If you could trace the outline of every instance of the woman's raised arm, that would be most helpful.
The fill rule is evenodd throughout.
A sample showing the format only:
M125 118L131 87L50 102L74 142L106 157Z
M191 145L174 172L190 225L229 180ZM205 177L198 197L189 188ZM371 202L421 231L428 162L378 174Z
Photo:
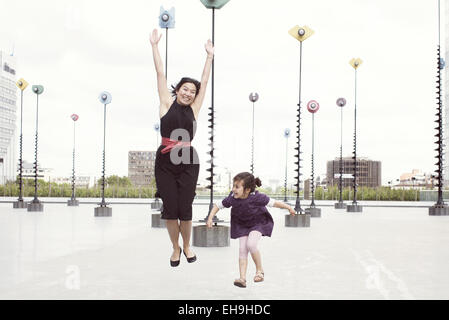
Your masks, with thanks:
M163 63L158 50L158 44L162 36L162 32L159 36L157 29L154 29L150 37L150 42L152 47L153 57L155 67L157 75L157 83L158 91L160 102L160 117L162 117L167 111L170 106L171 102L171 97L169 91L167 87L167 81L164 72Z
M200 80L201 84L200 89L194 101L191 106L192 106L196 120L200 110L203 103L206 91L207 85L210 75L212 63L214 56L214 47L210 39L209 39L205 45L206 53L207 51L207 56L202 75Z

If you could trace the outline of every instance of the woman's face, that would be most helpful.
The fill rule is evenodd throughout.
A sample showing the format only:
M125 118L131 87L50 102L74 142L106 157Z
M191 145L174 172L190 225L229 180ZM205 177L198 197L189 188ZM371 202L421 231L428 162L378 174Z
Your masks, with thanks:
M182 84L182 85L178 91L176 91L177 98L177 102L182 105L191 105L193 102L195 98L196 94L196 87L193 83L187 82Z
M240 199L244 199L247 198L250 192L250 188L244 189L242 180L238 180L240 181L234 181L234 182L232 190L234 198Z

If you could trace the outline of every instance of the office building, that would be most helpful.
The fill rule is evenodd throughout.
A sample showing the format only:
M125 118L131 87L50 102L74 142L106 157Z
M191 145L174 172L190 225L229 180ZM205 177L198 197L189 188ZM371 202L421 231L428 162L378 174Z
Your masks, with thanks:
M369 158L357 157L357 183L358 187L381 187L381 162L367 159ZM327 186L338 186L339 182L340 164L340 158L338 157L333 160L327 162ZM353 187L354 162L351 156L342 158L343 178L343 188L348 187Z
M0 50L0 137L0 184L4 184L8 181L14 181L17 173L17 118L21 116L17 113L17 93L18 89L15 83L16 81L16 62L15 57Z
M156 153L155 151L128 151L128 177L131 181L134 186L149 186L154 176Z

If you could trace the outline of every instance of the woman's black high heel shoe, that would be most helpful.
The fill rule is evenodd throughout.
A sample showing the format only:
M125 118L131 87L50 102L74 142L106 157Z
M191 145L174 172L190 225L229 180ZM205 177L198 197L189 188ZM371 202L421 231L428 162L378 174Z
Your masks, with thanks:
M179 259L175 261L172 261L170 258L170 265L173 267L177 267L180 263L180 259ZM182 251L182 250L180 247L180 256Z
M186 258L188 263L192 263L196 261L197 259L196 255L195 255L192 257L188 258L185 251L183 252Z

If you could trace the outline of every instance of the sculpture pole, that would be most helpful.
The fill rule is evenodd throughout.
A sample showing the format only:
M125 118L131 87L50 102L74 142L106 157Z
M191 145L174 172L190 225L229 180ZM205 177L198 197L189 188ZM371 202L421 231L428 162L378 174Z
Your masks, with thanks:
M27 211L43 211L43 204L39 201L38 196L38 139L38 121L39 99L39 95L43 93L44 89L43 85L33 85L32 90L36 95L36 122L35 145L35 151L34 174L34 198L31 202L27 204Z
M80 117L76 114L71 114L71 118L73 121L73 147L72 166L72 192L71 199L68 200L68 206L78 206L80 202L76 199L75 192L75 179L76 181L75 174L75 126L76 122L79 118Z
M346 209L346 205L347 204L343 203L342 197L343 185L343 170L342 153L343 131L343 124L342 126L343 118L343 108L346 104L346 100L343 98L339 98L336 103L340 108L340 124L341 122L340 131L340 149L339 170L339 202L334 204L334 208L337 209Z
M22 77L15 83L21 91L21 110L20 127L19 150L19 196L17 201L13 203L13 208L27 208L27 203L23 199L23 160L22 156L23 140L23 135L22 131L23 125L23 91L27 88L28 84Z
M354 136L353 155L352 160L353 158L353 192L354 190L353 201L351 205L347 205L347 212L363 212L363 207L357 203L357 71L358 67L362 64L362 60L360 58L354 59L356 58L350 60L350 65L354 68L355 72L355 76L354 81L355 81L354 90Z
M101 202L98 204L101 206L94 208L94 215L97 217L107 217L112 216L112 208L108 207L105 201L105 151L106 129L106 106L111 103L112 97L110 93L106 91L100 93L99 98L100 102L104 105L104 120L103 151L103 160L102 165L103 163L102 178L102 190L101 194L102 198Z
M254 113L255 109L254 106L259 97L258 93L250 93L249 98L249 99L252 103L252 137L251 160L251 164L250 168L251 170L251 174L254 174Z
M294 170L297 172L296 181L296 202L294 210L295 210L297 214L296 216L286 215L285 218L285 226L290 227L310 227L310 214L306 213L301 207L300 201L301 179L300 180L301 174L301 142L301 87L302 65L302 47L303 41L310 37L314 32L309 27L305 26L302 27L296 26L289 30L289 34L293 37L300 42L300 52L299 75L299 100L297 106L298 106L297 123L297 147L294 149L297 150L297 154L294 156L298 159L295 163L298 167ZM302 214L304 211L304 215Z

